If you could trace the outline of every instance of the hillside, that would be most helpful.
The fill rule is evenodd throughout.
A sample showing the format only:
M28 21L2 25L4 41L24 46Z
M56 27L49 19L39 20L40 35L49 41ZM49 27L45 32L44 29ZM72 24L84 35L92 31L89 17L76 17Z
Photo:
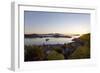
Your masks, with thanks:
M77 59L90 58L90 34L88 33L89 34L85 34L79 37L78 39L79 39L84 42L84 45L82 46L80 46L67 58L72 59Z

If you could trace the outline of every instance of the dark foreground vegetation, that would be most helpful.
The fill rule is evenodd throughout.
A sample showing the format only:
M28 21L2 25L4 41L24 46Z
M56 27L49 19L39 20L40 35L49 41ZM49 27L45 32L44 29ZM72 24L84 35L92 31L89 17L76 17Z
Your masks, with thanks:
M71 59L81 59L90 58L90 34L85 34L83 35L78 38L73 39L73 42L68 44L64 43L66 44L61 44L49 45L51 44L45 45L46 44L42 45L34 45L26 46L25 44L24 48L25 46L24 51L25 49L24 54L24 60L25 62L30 61L39 61L52 60L56 60Z

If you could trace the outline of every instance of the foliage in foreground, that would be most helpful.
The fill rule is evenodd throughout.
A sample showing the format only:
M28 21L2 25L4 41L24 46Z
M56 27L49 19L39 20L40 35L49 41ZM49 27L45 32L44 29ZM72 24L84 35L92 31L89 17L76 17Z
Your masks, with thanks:
M48 53L47 59L50 60L60 60L64 59L64 56L61 54L55 51L51 51L49 55Z
M90 58L90 48L89 48L85 45L86 46L82 46L78 48L77 49L77 50L70 55L69 58L70 59L79 59Z
M76 49L68 58L71 59L79 59L90 58L90 34L86 34L82 36L78 39L80 39L85 42L84 46L81 46Z
M32 61L43 60L45 56L44 53L45 52L41 49L44 49L38 46L25 46L25 61Z

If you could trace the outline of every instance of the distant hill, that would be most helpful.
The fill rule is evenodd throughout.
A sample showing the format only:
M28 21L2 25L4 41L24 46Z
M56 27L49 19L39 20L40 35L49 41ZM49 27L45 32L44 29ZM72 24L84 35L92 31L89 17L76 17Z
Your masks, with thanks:
M49 37L53 37L57 38L61 37L66 38L73 38L71 36L62 34L56 33L52 33L48 34L25 34L24 37L27 38L40 38Z

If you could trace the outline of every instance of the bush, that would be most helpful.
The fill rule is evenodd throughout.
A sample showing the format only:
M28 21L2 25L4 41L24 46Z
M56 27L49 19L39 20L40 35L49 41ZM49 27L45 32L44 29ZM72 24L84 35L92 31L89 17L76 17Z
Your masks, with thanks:
M44 58L44 52L42 48L38 46L26 46L25 49L25 61L34 61L43 60Z
M68 58L71 59L81 59L86 58L90 58L90 48L89 48L85 45L86 46L82 46L76 49Z
M47 57L48 60L60 60L64 59L64 56L61 54L60 54L57 52L53 50L53 51L50 52Z
M59 47L55 46L55 48L54 46L52 50L56 51L58 53L63 53L63 51L62 47Z

